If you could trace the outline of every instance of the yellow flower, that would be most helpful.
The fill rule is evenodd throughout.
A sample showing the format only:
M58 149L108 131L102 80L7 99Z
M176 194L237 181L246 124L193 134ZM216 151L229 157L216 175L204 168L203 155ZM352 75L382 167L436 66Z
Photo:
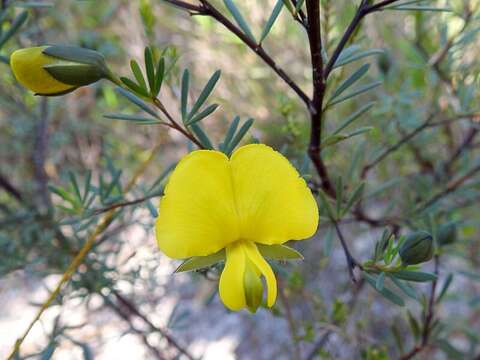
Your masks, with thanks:
M74 90L81 86L87 85L97 81L103 78L109 78L111 74L106 65L103 57L100 53L90 50L72 46L43 46L21 49L16 51L11 55L10 64L13 72L17 80L24 86L38 95L53 96L65 94Z
M254 312L262 300L263 288L260 276L264 276L267 287L267 304L270 308L275 303L277 292L275 275L256 245L279 245L291 240L300 240L312 237L318 226L318 209L315 200L305 182L286 158L268 146L257 144L240 147L230 159L221 152L204 150L194 151L180 161L170 178L160 205L160 214L156 221L156 236L159 247L167 256L176 259L211 255L221 250L226 249L226 263L220 279L219 292L224 305L233 311L247 307Z

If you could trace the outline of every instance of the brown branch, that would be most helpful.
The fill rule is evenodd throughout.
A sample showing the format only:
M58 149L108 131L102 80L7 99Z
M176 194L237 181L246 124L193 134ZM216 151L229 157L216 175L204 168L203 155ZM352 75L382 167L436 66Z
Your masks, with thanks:
M307 106L310 106L310 100L308 96L289 76L283 69L279 67L273 59L266 52L261 45L256 43L246 35L246 34L219 11L207 0L200 0L202 5L200 8L199 15L203 15L212 17L224 26L231 32L236 35L239 39L253 51L294 91L302 100Z
M322 109L326 86L323 71L324 66L322 54L321 28L320 23L320 6L319 1L313 0L306 0L306 4L308 20L308 37L311 57L313 86L313 98L310 110L311 125L310 136L310 142L308 152L311 159L321 180L321 187L327 194L334 198L335 196L335 191L328 175L327 169L320 155L322 134L322 117L323 113Z
M22 203L24 200L20 190L19 190L9 181L7 177L0 173L0 187L1 187L8 193L14 197L18 202Z
M450 182L445 189L441 191L428 200L417 209L416 212L420 212L428 208L447 195L457 190L461 186L468 180L470 179L480 171L480 165L477 165L466 173L466 174L457 179Z

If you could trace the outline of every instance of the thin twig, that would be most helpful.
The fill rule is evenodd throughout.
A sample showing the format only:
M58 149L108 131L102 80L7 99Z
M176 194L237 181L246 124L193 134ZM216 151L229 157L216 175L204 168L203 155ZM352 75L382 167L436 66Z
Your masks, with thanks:
M298 337L296 325L291 309L288 298L285 293L283 285L280 281L279 283L278 291L280 300L284 306L286 318L288 323L290 333L293 347L293 356L295 360L301 360L301 352L300 347L298 341Z
M348 270L350 275L351 280L355 283L357 280L354 273L355 268L358 267L359 269L363 269L359 262L355 259L351 253L347 244L344 236L337 221L333 219L332 220L332 221L336 230L336 232L339 238L347 261Z
M431 284L431 289L426 311L423 322L423 327L421 341L420 343L416 345L408 352L399 359L401 360L409 360L424 350L428 347L428 343L431 335L432 329L432 325L435 313L435 307L436 289L438 281L439 269L439 256L435 254L434 261L434 272L437 277Z
M124 307L132 314L144 321L148 325L152 331L156 332L162 335L172 347L176 348L180 353L190 360L195 360L195 359L186 348L179 344L177 340L166 330L159 327L153 324L144 314L140 312L134 304L128 299L122 295L116 290L112 289L112 293L123 307Z

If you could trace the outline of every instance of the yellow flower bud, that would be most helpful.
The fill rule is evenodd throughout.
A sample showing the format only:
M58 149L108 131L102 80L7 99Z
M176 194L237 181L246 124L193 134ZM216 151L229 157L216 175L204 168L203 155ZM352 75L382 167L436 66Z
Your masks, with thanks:
M106 65L103 56L99 53L91 50L70 46L43 46L22 49L15 51L11 56L10 64L14 74L18 81L24 86L38 95L51 96L62 95L70 92L81 86L89 85L103 78L110 78L111 74Z

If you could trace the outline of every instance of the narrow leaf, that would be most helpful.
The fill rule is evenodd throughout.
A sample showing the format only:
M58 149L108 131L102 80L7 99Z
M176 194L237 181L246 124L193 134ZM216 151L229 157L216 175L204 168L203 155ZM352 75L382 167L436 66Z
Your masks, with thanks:
M370 102L363 106L359 109L347 117L347 118L331 135L335 135L339 133L350 125L356 120L369 110L374 106L375 102Z
M210 140L206 134L201 127L197 124L192 124L190 128L196 137L205 149L214 149L214 148Z
M27 11L23 11L15 18L10 27L0 38L0 48L13 36L26 21L28 18L28 13Z
M211 77L202 91L199 97L194 105L191 110L188 116L189 119L197 113L210 95L219 79L221 75L221 71L217 70Z
M276 21L282 9L284 4L283 0L277 0L277 2L264 28L260 38L260 43L262 43L269 33Z
M149 88L152 95L154 94L155 86L155 69L153 59L153 55L151 50L150 47L146 47L144 56L145 64L146 69L147 79L149 83Z
M213 104L209 106L201 112L194 116L184 124L187 126L189 126L197 122L202 120L211 114L217 109L219 105L217 104Z
M240 121L240 117L236 116L230 125L223 142L221 148L224 153L227 148L228 148L230 143L234 136L238 127Z
M364 93L377 87L383 84L382 83L381 81L377 81L357 88L353 90L353 92L343 96L328 104L329 107L337 104Z
M134 75L137 82L142 89L147 90L147 88L145 80L142 72L140 67L136 61L135 60L131 60L130 63L130 65L132 72Z
M424 282L433 281L437 279L437 275L431 273L415 271L407 270L401 270L390 274L395 277L401 279L409 281L420 282Z
M253 42L257 43L257 42L249 26L236 6L233 0L224 0L224 3L229 11L231 13L235 20L238 25L243 31Z
M370 67L370 64L364 64L338 86L333 93L329 101L327 102L329 103L344 92L347 89L351 86L361 78L367 73Z
M182 120L185 122L187 119L187 115L188 111L187 109L188 103L189 83L189 78L190 78L188 69L185 69L183 73L182 79L181 98L181 108Z
M349 56L339 57L334 66L334 69L348 64L353 62L364 58L367 57L375 55L381 55L385 53L386 52L382 49L371 49L363 51L362 51L352 54Z
M254 122L254 119L250 118L245 122L242 126L229 145L226 151L226 154L230 155L235 148L240 142L246 134Z
M130 89L134 92L144 97L148 97L149 94L148 93L145 89L141 87L133 81L127 78L123 77L121 77L120 80Z
M363 275L367 282L371 286L388 300L395 304L400 306L404 306L405 304L404 300L399 296L392 291L385 287L380 291L376 288L376 279L372 276L364 272L363 271Z
M155 82L154 96L157 97L161 89L162 83L164 78L165 70L165 62L164 58L161 58L158 63L156 75Z
M117 88L116 90L117 92L125 97L131 102L152 116L158 119L160 119L153 109L150 108L147 103L146 103L135 95L126 90L122 88Z

